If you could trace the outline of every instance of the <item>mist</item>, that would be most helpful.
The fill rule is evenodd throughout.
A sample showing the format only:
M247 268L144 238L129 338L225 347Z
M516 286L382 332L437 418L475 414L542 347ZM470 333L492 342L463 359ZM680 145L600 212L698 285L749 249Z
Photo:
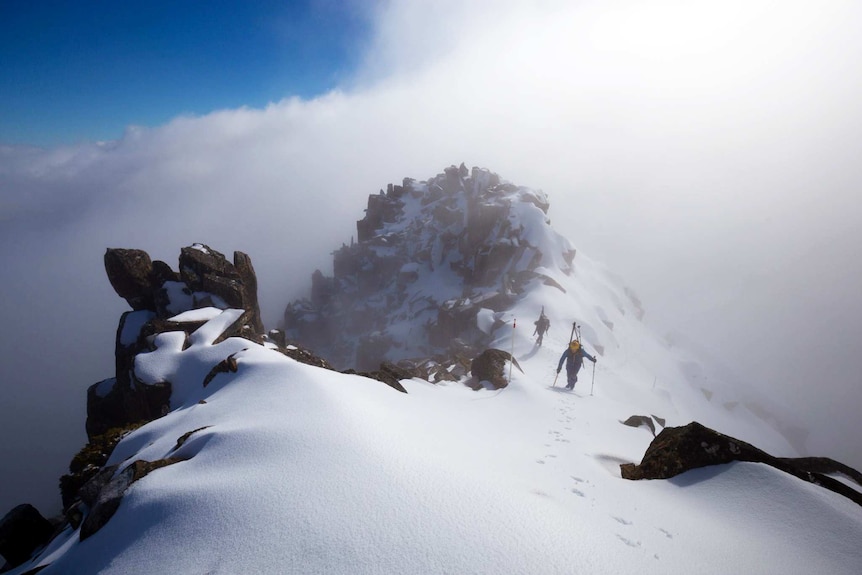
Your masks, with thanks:
M128 308L107 282L101 258L108 247L140 248L175 267L180 247L201 241L226 254L238 249L250 254L257 272L264 323L275 327L288 300L307 295L314 268L331 274L331 252L351 240L369 194L407 177L426 179L452 164L487 167L513 183L542 189L549 195L551 224L580 250L621 276L645 304L646 321L660 332L683 333L729 365L741 381L772 400L775 409L810 430L808 452L862 467L855 423L862 393L856 360L862 340L862 258L862 208L860 204L862 133L862 40L858 36L862 5L837 0L824 2L551 2L392 2L374 7L375 32L359 71L341 89L310 100L288 98L259 109L220 110L203 116L179 116L161 127L129 127L119 140L53 148L0 147L0 264L3 270L0 348L0 472L3 478L0 513L25 500L49 514L60 509L57 482L72 455L85 443L86 387L113 374L114 336L120 314Z

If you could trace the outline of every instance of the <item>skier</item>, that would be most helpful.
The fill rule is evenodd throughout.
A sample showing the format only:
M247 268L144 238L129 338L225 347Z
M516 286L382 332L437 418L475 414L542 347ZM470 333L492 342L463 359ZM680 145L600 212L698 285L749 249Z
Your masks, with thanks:
M581 367L584 356L596 364L596 359L585 351L578 340L573 340L569 345L560 358L557 370L558 375L562 368L563 362L566 361L567 377L567 382L566 389L572 390L577 380L577 374Z
M550 321L544 313L544 308L542 308L539 319L533 323L536 325L533 336L538 334L537 342L536 342L538 346L542 346L543 336L548 330L550 325Z

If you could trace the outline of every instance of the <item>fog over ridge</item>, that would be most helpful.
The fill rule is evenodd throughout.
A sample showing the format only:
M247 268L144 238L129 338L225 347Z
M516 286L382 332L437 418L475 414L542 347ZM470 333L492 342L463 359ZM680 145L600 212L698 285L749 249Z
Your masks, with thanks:
M812 430L810 451L862 467L854 420L862 399L856 358L862 336L860 207L862 116L857 104L862 96L860 5L836 0L813 7L805 3L620 2L392 3L377 7L375 39L352 85L312 100L286 99L261 109L245 108L177 118L161 127L131 127L116 141L47 149L0 147L0 265L4 271L0 362L0 435L28 440L1 442L4 478L10 477L0 511L25 500L46 506L70 456L84 443L85 389L95 381L112 375L114 330L126 303L114 294L103 271L105 247L138 247L174 266L181 246L201 241L226 254L238 249L251 255L258 275L265 324L274 327L287 301L307 294L312 270L331 266L330 252L351 239L368 194L405 177L427 179L454 162L487 167L513 183L542 189L549 195L552 225L578 248L622 276L644 302L647 323L686 333L732 366L742 380L765 390Z

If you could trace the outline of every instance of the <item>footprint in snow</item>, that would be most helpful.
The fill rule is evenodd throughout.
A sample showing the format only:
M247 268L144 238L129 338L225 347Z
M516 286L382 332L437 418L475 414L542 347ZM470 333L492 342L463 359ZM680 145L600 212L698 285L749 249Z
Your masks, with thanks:
M623 525L632 525L632 522L629 521L623 518L615 516L612 516L614 520Z
M622 542L628 546L633 548L637 548L641 546L641 542L636 542L626 538L618 534L616 534L617 538L621 540Z
M570 488L570 491L574 494L580 497L585 497L585 493L575 488Z
M659 532L660 530L667 538L672 539L673 537L673 535L668 531L662 528L659 528Z

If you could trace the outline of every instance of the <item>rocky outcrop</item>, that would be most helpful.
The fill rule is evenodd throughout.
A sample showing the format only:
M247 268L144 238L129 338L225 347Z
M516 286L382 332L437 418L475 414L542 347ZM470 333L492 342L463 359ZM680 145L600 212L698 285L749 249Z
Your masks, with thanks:
M154 261L142 250L108 248L104 258L107 275L116 292L128 302L133 309L121 315L115 338L115 376L91 385L87 392L87 412L86 429L89 443L71 460L69 473L60 478L61 493L66 514L78 501L89 498L94 487L92 482L105 477L104 466L115 446L129 431L168 412L171 408L172 383L168 381L144 382L135 377L135 359L140 353L152 351L154 336L166 332L183 332L187 347L191 335L219 310L240 309L244 311L214 340L214 345L230 337L242 337L260 343L264 338L257 296L257 280L249 255L235 251L232 262L219 252L203 244L195 244L180 250L178 273L163 261ZM236 371L236 362L220 363L202 384L206 385L221 370ZM178 315L198 309L204 313ZM86 502L91 508L95 502Z
M469 170L463 165L450 167L430 180L419 182L410 178L368 197L365 217L357 222L357 239L334 251L332 278L316 270L311 277L311 297L290 303L284 313L284 329L288 339L315 350L339 369L374 370L382 361L419 363L420 358L448 357L451 342L457 339L480 351L494 344L496 330L505 324L504 315L533 283L561 287L548 274L548 270L571 273L575 252L568 242L551 230L547 214L549 203L543 192L505 182L498 175L477 167Z
M40 514L38 510L29 504L21 504L9 511L0 521L0 553L6 560L8 567L14 567L19 566L29 559L33 552L48 542L54 530L52 524Z
M475 380L474 385L476 388L481 387L483 382L488 382L496 389L504 388L508 386L509 363L512 362L521 370L516 360L512 357L510 353L496 349L488 349L483 352L472 361L471 368L471 372Z
M175 272L165 262L153 261L143 250L108 248L104 258L108 277L117 294L126 299L133 309L121 315L115 341L115 376L92 385L87 391L87 415L86 430L90 439L116 428L161 417L170 409L171 382L147 385L134 378L134 360L139 353L151 350L152 335L169 331L181 331L189 335L204 324L204 320L177 321L172 318L183 312L206 307L244 309L245 313L219 339L237 336L260 342L264 330L261 320L257 296L257 279L249 256L236 250L232 263L221 253L202 243L180 249L179 272Z
M179 260L180 275L186 286L195 293L209 294L210 301L200 301L200 308L209 305L224 309L219 303L224 302L225 307L248 310L251 314L249 324L255 334L262 334L264 330L260 315L257 293L257 282L256 275L249 256L243 252L235 251L233 257L233 263L227 261L224 255L201 243L181 249Z
M108 249L104 257L104 262L109 281L118 295L126 300L133 310L140 310L154 307L153 270L153 263L150 257L145 251L134 249Z
M668 427L661 431L647 449L640 464L627 463L620 466L621 476L626 479L667 479L696 468L729 463L735 461L763 463L807 481L834 491L862 505L862 493L823 473L842 473L858 483L862 477L858 471L828 458L777 458L747 443L708 428L696 422L680 427Z

